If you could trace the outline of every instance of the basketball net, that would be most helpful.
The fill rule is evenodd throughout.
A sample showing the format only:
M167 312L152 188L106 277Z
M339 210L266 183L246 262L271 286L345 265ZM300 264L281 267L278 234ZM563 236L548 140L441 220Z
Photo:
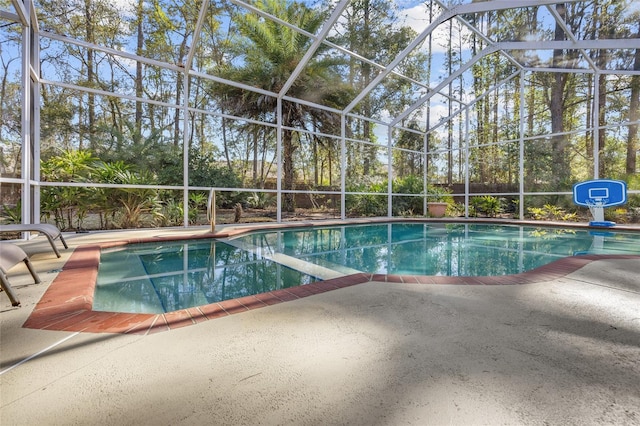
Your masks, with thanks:
M586 201L587 205L595 222L604 222L604 205L607 203L608 199L592 199Z

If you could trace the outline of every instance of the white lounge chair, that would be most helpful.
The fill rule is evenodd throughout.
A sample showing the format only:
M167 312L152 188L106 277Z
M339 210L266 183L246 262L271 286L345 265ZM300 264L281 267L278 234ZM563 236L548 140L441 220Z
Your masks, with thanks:
M7 276L7 272L16 265L21 262L25 263L34 279L35 283L40 283L41 281L31 263L27 254L18 246L14 244L5 242L6 243L0 243L0 285L9 298L13 306L19 306L20 302L14 293Z
M46 236L53 250L58 258L61 256L54 242L55 239L59 238L65 249L69 248L60 231L56 226L49 224L11 224L9 225L0 225L0 233L35 232L41 233Z

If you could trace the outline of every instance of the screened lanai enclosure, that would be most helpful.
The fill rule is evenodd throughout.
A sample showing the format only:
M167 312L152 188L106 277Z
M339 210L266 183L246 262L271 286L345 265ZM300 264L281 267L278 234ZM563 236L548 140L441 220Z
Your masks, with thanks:
M1 203L3 223L54 223L64 229L94 229L205 224L208 194L214 188L219 212L230 211L229 221L382 216L426 216L429 202L447 201L449 217L498 216L514 218L577 220L589 212L572 204L572 186L582 180L605 178L627 182L628 204L606 212L620 222L640 222L639 142L638 137L640 86L640 1L628 0L493 0L318 0L0 0Z

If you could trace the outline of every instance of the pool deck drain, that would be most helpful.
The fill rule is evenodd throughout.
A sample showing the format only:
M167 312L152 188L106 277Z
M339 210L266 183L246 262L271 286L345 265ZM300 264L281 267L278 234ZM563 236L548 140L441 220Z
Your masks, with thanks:
M62 270L48 288L23 326L27 328L75 332L143 334L157 333L255 309L261 308L355 285L371 282L406 283L428 285L521 285L558 279L581 268L592 261L604 259L640 259L638 255L586 255L563 258L533 270L513 275L497 276L468 277L396 275L357 273L308 284L175 311L161 314L144 314L92 311L93 297L101 250L133 243L168 240L185 239L184 235L172 237L136 239L80 246L74 251ZM226 237L230 234L205 234L187 237L197 238Z

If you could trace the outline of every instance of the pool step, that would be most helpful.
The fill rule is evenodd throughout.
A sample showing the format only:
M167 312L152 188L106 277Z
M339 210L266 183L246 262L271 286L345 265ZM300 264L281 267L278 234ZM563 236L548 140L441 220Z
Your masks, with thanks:
M254 245L241 240L236 239L234 240L220 240L225 243L246 251L253 253L262 258L270 260L305 274L313 276L320 279L325 280L336 278L355 273L359 273L361 271L344 271L345 267L340 267L341 271L335 270L284 254L280 253L276 253Z

